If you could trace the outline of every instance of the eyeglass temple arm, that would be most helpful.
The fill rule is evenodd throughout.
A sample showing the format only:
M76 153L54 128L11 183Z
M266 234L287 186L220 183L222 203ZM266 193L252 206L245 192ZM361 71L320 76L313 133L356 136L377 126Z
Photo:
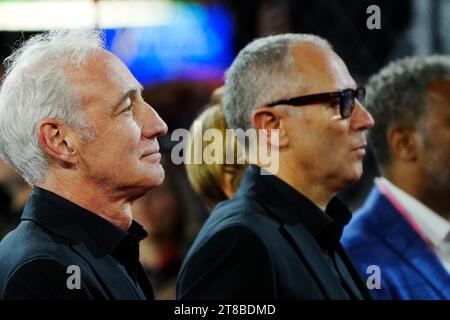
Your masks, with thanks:
M299 106L311 104L330 100L331 99L339 97L341 94L341 92L334 92L332 93L326 93L314 94L290 99L282 100L268 104L268 106L272 107L278 105L286 105Z

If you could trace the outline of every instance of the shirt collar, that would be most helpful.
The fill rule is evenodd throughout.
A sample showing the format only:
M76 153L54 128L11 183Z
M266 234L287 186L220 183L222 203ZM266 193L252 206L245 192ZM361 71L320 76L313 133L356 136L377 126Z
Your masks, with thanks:
M433 246L437 247L445 241L450 241L450 222L442 217L430 208L412 196L395 185L387 179L383 177L378 178L376 182L384 185L406 211L417 225L422 233L430 240Z
M304 226L316 240L321 247L326 248L335 248L338 244L341 237L344 226L350 221L352 215L347 206L336 197L332 198L324 212L309 199L301 193L274 175L261 175L259 167L252 165L248 170L254 175L259 175L265 182L271 186L271 198L275 197L275 201L280 209L280 216L285 223L292 225L300 223Z
M92 212L79 206L72 202L50 191L37 187L33 187L32 195L45 198L59 207L66 215L69 214L82 228L102 250L111 255L119 245L122 242L126 239L130 239L139 242L147 236L147 233L140 224L134 221L132 223L128 230L124 230L115 225Z

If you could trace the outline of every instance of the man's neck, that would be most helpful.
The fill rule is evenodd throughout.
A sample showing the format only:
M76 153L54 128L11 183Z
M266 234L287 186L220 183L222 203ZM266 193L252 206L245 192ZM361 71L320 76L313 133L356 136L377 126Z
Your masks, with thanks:
M313 180L302 172L289 165L289 162L286 162L282 167L281 165L277 173L272 172L273 174L299 192L310 200L318 207L324 212L330 200L334 197L336 193L324 187L323 184Z
M130 226L132 222L131 201L124 197L114 196L112 191L93 187L89 184L79 184L75 183L68 185L67 182L63 184L59 183L56 179L47 179L45 182L37 186L52 192L86 209L126 231Z
M450 202L447 191L440 189L437 184L427 180L426 178L421 178L417 172L414 174L405 172L403 173L399 171L388 170L388 171L383 172L383 176L395 185L431 209L438 214L446 219L450 219ZM410 177L407 179L404 177Z

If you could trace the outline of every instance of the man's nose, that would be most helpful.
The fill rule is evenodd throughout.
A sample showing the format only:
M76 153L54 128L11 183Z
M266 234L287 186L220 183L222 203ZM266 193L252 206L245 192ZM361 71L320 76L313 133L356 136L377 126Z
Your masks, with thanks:
M142 134L146 137L151 138L162 136L166 134L168 130L168 126L154 109L149 105L147 105L146 111L144 114L144 123L143 130Z
M356 105L351 117L351 123L352 129L357 130L365 130L369 129L373 127L375 122L374 121L373 117L371 115L359 102L355 101Z

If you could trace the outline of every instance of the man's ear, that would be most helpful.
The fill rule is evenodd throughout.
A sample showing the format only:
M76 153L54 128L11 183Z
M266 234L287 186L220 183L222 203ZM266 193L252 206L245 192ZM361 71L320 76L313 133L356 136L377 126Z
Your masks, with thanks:
M68 164L75 164L77 160L76 154L74 146L73 135L71 135L71 128L57 119L45 118L40 121L38 128L38 138L41 146L49 156L55 160Z
M285 113L273 107L262 107L253 111L251 120L254 128L258 130L261 129L266 129L265 133L266 135L267 141L271 142L271 135L275 132L271 130L278 129L279 138L278 147L282 148L288 146L288 137L287 132L284 126Z
M226 196L229 198L233 197L236 191L235 187L235 183L234 181L236 178L236 169L237 168L232 165L230 165L224 164L222 168L223 172L223 174L222 189Z
M413 129L397 127L393 127L388 130L387 136L388 144L392 153L394 157L400 160L407 162L413 162L417 160L418 152L418 142L416 133Z

